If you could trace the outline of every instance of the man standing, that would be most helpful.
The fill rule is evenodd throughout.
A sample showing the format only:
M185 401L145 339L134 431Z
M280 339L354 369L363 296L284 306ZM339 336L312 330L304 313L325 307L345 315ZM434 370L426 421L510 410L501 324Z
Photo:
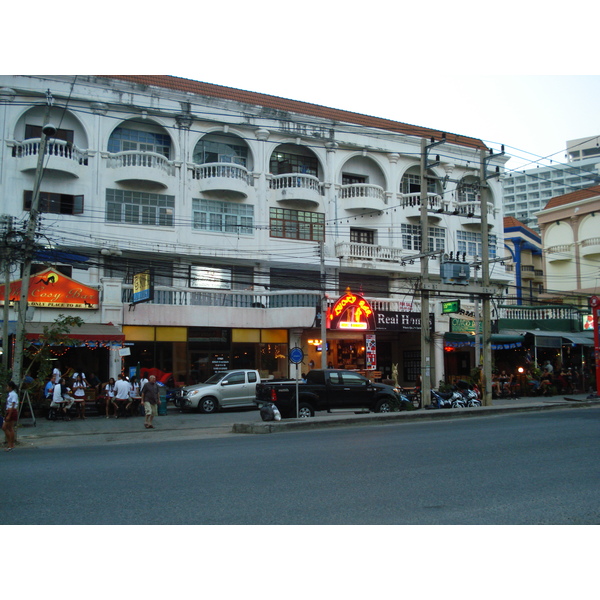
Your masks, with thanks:
M124 407L127 402L129 401L129 397L131 388L131 384L127 381L122 373L118 374L118 379L115 385L113 403L115 407L115 418L118 418L120 412L122 413L119 406Z
M159 387L156 381L156 377L152 374L148 381L144 386L141 393L145 412L145 422L144 424L145 428L154 428L152 424L154 418L157 414L157 408L160 404L159 391Z

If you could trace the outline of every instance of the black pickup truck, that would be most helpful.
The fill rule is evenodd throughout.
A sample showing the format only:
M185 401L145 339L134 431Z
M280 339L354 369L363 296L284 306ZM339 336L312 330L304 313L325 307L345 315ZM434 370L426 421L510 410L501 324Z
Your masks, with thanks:
M264 382L257 384L255 403L260 407L271 404L278 408L283 418L294 418L298 407L298 417L312 417L316 411L339 409L367 409L374 412L388 412L393 409L402 409L404 404L403 398L393 386L372 382L357 372L342 370L326 369L328 370L312 370L307 373L306 380L298 383L294 380ZM296 389L298 389L298 402L296 398Z

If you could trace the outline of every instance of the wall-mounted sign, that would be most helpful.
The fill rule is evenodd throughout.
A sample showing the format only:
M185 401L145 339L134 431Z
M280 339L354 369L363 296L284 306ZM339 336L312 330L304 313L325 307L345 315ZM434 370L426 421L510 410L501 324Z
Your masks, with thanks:
M452 313L456 313L460 312L460 300L455 300L453 301L442 302L442 314Z
M99 309L99 291L76 281L52 269L48 269L44 271L31 276L29 281L28 306L37 307L83 309ZM20 301L22 279L10 283L8 294L8 302ZM4 304L6 296L5 286L0 286L0 304Z
M133 293L132 304L135 304L153 300L153 274L151 269L147 270L133 275Z
M376 326L377 330L405 332L412 331L420 331L421 325L421 312L404 312L382 311L377 311L376 316ZM429 315L429 329L433 331L434 321L434 316L431 312Z
M375 330L376 326L375 321L375 314L369 303L361 295L352 293L348 287L345 295L339 298L333 306L327 310L327 328L335 330Z

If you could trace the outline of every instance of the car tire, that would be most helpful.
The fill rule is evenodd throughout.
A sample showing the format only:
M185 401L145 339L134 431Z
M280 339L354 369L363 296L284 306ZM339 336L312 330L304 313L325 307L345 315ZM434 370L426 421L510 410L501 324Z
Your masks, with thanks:
M391 412L391 403L389 399L385 398L383 398L376 403L374 412L379 413L387 413Z
M215 413L219 410L219 405L217 399L209 396L201 399L198 406L199 410L204 414L210 414Z
M298 407L298 418L309 418L314 416L314 411L312 407L308 404L306 403L300 403Z

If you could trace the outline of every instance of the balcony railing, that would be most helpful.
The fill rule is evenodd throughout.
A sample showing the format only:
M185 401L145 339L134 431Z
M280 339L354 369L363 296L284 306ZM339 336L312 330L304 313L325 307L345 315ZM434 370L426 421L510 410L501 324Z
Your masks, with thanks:
M573 244L563 244L561 245L556 245L548 247L545 251L548 262L569 261L573 259Z
M320 301L321 295L318 291L279 292L257 293L250 291L239 291L221 290L217 291L182 288L171 288L164 286L156 286L154 290L154 299L149 303L161 305L184 306L211 306L245 308L289 308L316 307ZM133 296L133 289L131 285L125 285L122 290L122 303L131 303Z
M348 185L342 185L340 189L340 197L343 202L343 208L350 210L366 209L377 210L382 210L385 206L385 192L383 188L379 186L370 184L350 184Z
M68 142L61 140L49 139L46 144L45 153L45 157L49 158L46 164L46 168L68 172L72 175L77 176L80 168L88 166L88 152L79 148ZM20 142L14 142L12 146L12 156L21 159L20 167L22 171L37 169L37 158L39 153L41 141L38 137Z
M421 196L420 191L416 193L406 194L401 194L400 199L400 204L404 212L404 216L409 218L411 217L420 218L421 204ZM427 198L427 211L448 211L450 203L444 200L442 196L432 193L428 193Z
M248 188L253 185L253 177L245 167L230 163L208 163L200 165L195 165L190 168L192 178L199 181L200 185L200 191L215 193L223 197L231 196L234 198L244 198L248 196Z
M360 243L348 242L342 242L335 245L336 257L351 260L353 259L362 260L401 262L401 251L399 248Z
M284 203L288 202L313 206L320 204L323 193L323 185L317 177L311 175L296 173L291 174L275 175L270 181L270 188L275 191L276 201Z
M581 241L581 252L582 256L586 256L594 254L600 254L600 237L591 237Z
M175 169L173 163L168 159L164 155L152 152L125 151L108 155L108 167L117 169L127 167L138 167L146 169L152 169L159 170L170 176L175 175Z
M579 312L573 307L548 306L538 307L511 306L498 306L498 319L523 320L537 321L540 320L577 320L579 317Z
M126 151L115 153L108 153L104 154L107 160L107 167L116 170L115 181L144 181L153 183L165 188L169 186L170 180L175 174L176 171L173 162L163 155L158 153L138 151Z

